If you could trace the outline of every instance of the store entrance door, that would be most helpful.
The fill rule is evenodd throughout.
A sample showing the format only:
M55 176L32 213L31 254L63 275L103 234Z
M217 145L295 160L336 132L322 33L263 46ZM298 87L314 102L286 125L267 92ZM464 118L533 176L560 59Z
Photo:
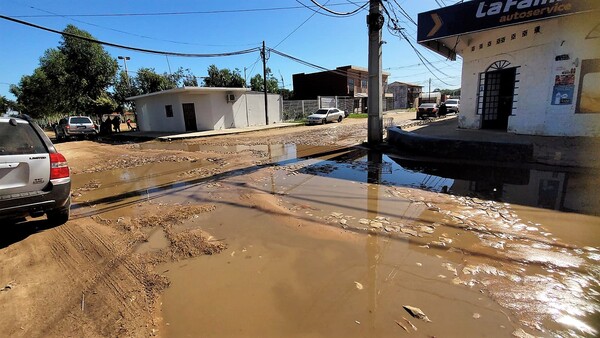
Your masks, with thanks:
M516 68L508 68L491 71L485 74L485 83L483 107L483 114L482 129L493 129L506 130L508 126L508 117L511 115L513 106L513 97L515 84Z

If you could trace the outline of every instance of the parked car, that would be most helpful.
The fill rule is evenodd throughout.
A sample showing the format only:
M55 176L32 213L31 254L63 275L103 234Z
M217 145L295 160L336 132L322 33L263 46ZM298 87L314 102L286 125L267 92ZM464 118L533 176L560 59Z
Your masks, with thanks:
M460 110L460 104L459 99L449 99L445 101L445 104L447 108L448 113L454 112L454 113L458 114Z
M13 223L23 219L27 216L38 217L46 214L49 221L55 225L64 224L69 218L71 201L70 197L71 181L69 168L65 157L57 151L52 143L39 126L25 116L18 117L0 117L0 224Z
M332 122L334 121L341 122L345 116L345 112L337 108L323 108L318 110L314 113L308 116L308 124L324 124L328 122Z
M438 117L439 115L439 105L435 103L422 103L418 108L416 116L417 119L423 119L426 117Z
M57 139L62 140L67 139L74 136L83 137L87 136L93 138L95 138L98 134L98 130L95 124L89 117L85 116L72 116L61 119L55 129L56 137Z

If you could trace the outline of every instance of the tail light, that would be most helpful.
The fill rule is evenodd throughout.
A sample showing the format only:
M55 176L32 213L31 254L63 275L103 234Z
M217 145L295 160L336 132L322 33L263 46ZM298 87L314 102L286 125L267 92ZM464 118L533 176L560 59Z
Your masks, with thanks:
M67 125L66 124L65 129L70 129L70 127L71 126Z
M50 179L53 180L53 179L68 178L70 174L69 168L67 162L65 158L62 154L58 153L50 153Z

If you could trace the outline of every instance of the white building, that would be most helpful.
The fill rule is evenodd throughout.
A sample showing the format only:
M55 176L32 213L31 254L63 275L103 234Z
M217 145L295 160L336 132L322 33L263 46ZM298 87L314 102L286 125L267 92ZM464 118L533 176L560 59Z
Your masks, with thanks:
M461 112L458 123L460 128L487 129L498 129L520 134L567 136L600 136L600 0L474 0L463 3L419 14L418 40L420 44L450 58L460 55L463 61L461 92Z
M128 98L136 103L137 119L137 124L140 131L185 132L194 131L215 130L253 126L266 125L266 121L264 93L252 92L247 88L186 87L182 87ZM282 97L278 94L268 94L268 124L281 122L282 110Z

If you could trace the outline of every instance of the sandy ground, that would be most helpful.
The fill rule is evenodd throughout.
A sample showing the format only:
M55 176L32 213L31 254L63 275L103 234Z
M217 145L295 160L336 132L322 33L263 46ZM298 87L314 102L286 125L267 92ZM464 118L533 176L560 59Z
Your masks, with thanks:
M225 266L236 255L241 255L247 248L227 248L233 243L238 246L239 240L222 238L221 222L233 208L250 210L250 215L270 214L268 222L282 225L315 239L350 243L364 240L366 233L379 232L390 238L411 239L419 250L426 251L434 247L443 248L447 255L459 255L462 263L446 266L446 271L454 271L454 284L467 287L478 267L468 264L467 259L495 256L494 248L478 246L472 233L480 232L487 242L505 244L507 237L555 246L562 250L593 250L598 241L584 231L574 242L550 241L538 233L512 233L506 230L500 240L494 237L496 233L483 225L501 217L510 217L512 211L501 205L409 189L386 188L385 196L399 198L436 214L429 223L410 224L390 223L384 228L385 219L362 220L328 210L322 217L306 217L319 212L292 197L282 202L283 193L260 191L257 187L269 184L269 173L277 170L293 176L299 169L291 165L268 169L274 146L288 143L301 144L297 156L341 151L366 139L366 120L348 120L323 126L305 126L185 141L187 151L183 151L180 144L149 142L118 145L88 141L59 143L56 148L68 158L73 176L73 204L71 221L51 229L43 218L5 228L0 244L0 330L5 336L32 337L134 337L162 335L169 330L163 318L162 296L171 283L167 266L184 267L180 263L205 255L218 255ZM518 324L518 316L495 310L500 316L490 323L506 327L508 334L527 336L526 330L535 330L535 323L530 326ZM518 302L502 301L500 296L507 286L498 284L494 274L488 274L485 281L490 288L500 288L492 308L511 309ZM516 249L511 257L502 257L502 266L520 276L524 261ZM453 242L447 229L473 239L455 242L455 249L445 251ZM466 216L453 211L456 206L473 213L471 224L465 221ZM201 193L185 194L182 188L196 185ZM452 220L449 229L438 225L442 216ZM578 224L593 226L597 219L584 218ZM397 325L392 322L394 329L410 327L408 320ZM192 226L199 220L213 227ZM398 122L409 116L397 115ZM426 239L434 232L439 237ZM540 336L549 333L540 328ZM175 336L183 331L169 331Z

